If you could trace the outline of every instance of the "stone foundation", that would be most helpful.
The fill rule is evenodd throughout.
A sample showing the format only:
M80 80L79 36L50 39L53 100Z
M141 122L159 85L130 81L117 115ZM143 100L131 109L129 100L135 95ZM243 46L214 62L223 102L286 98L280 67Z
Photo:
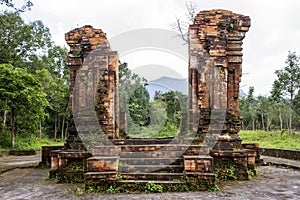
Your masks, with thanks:
M50 167L52 162L51 161L51 151L53 151L63 149L64 146L43 146L41 150L42 154L41 157L41 161L39 165L41 166Z
M51 159L51 163L50 178L56 178L57 182L60 183L80 183L84 182L84 175L87 171L87 158L91 157L91 154L87 152L70 151L56 150L55 150L50 152Z

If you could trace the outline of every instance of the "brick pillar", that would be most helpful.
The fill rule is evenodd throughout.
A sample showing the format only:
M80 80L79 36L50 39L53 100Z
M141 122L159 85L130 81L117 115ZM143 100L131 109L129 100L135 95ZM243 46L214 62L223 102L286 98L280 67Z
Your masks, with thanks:
M189 49L190 53L189 68L189 82L190 86L189 97L189 127L192 132L199 135L205 142L215 144L214 139L218 141L215 148L220 149L227 149L240 146L241 141L237 133L239 132L241 123L240 112L238 101L239 93L239 86L241 74L242 54L242 42L250 26L250 18L246 16L235 14L230 11L224 10L213 10L209 11L202 11L198 13L194 20L194 24L189 27Z
M119 128L115 125L119 123L118 74L118 55L116 51L112 51L106 38L106 34L100 29L95 29L89 25L77 28L65 34L66 43L70 46L70 50L68 54L67 63L70 69L70 108L69 128L68 130L69 136L65 145L65 149L86 149L81 140L83 140L78 134L79 130L83 133L91 134L91 132L98 134L104 133L109 138L117 138L119 135ZM80 122L83 122L75 125L75 119ZM97 135L92 136L96 139Z

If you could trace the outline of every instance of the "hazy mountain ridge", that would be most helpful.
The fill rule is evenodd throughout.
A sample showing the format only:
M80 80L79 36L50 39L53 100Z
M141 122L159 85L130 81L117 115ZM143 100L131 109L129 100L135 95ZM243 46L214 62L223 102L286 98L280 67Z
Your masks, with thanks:
M187 78L181 79L163 76L155 80L149 81L149 86L148 84L147 89L150 95L151 99L153 99L155 92L156 91L160 91L163 93L167 92L171 90L175 91L179 91L187 95L188 93L188 80ZM241 89L240 90L239 95L241 96L239 97L244 97L248 95Z

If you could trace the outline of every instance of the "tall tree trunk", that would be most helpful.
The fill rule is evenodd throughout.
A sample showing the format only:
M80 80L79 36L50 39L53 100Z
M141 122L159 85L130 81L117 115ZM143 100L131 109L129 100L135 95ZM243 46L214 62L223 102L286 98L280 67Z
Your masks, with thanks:
M57 128L58 130L57 123L57 116L55 120L54 134L54 140L56 143L57 139Z
M67 138L68 136L68 128L69 124L67 122L65 130L65 134L64 138Z
M290 102L289 117L289 135L291 133L292 129L292 115L293 101L293 95L294 97L293 92L291 92L290 97ZM295 90L290 90L293 91ZM293 86L292 88L294 88Z
M292 131L292 108L290 108L289 113L289 133L293 132Z
M4 110L3 119L3 135L6 135L6 126L7 114L7 110Z
M254 132L255 130L255 118L253 116L252 121L252 128Z
M242 119L241 124L242 130L245 130L244 123Z
M65 117L63 117L62 125L61 130L61 138L64 139L64 127L65 121Z
M280 125L280 129L282 132L283 128L283 123L282 116L281 109L279 109L279 113Z
M267 127L266 127L268 132L269 131L271 130L272 118L270 117L271 115L271 113L269 113L267 119Z
M16 147L15 146L15 110L12 106L11 111L11 140L12 148Z
M41 141L42 138L42 123L40 119L39 124L39 137Z
M264 117L263 113L261 113L262 127L263 130L265 130Z

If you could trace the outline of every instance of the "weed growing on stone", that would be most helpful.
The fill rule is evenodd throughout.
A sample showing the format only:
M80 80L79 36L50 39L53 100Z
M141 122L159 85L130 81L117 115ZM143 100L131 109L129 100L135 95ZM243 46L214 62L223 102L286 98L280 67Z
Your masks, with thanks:
M227 175L229 179L231 179L236 180L237 178L237 176L235 174L235 166L233 165L231 165L227 171L228 173L228 175Z
M163 191L163 186L159 185L156 184L152 182L149 182L145 185L144 190L145 188L145 193L162 193Z
M120 174L121 173L117 173L117 180L121 181L119 180L125 180L125 176Z
M217 174L217 179L220 180L224 181L231 180L237 180L237 176L235 174L235 166L233 165L229 165L231 166L228 166L224 168L216 168L215 171L216 176Z
M255 175L255 171L251 170L247 170L248 178L248 180L252 180L253 176Z
M111 194L119 193L119 191L120 193L119 188L115 188L112 186L110 186L106 191L106 193Z
M74 193L78 196L80 196L84 194L84 189L83 189L79 187L75 190L77 191Z
M218 185L216 185L214 186L207 191L210 192L216 192L220 191L220 187L219 189Z

